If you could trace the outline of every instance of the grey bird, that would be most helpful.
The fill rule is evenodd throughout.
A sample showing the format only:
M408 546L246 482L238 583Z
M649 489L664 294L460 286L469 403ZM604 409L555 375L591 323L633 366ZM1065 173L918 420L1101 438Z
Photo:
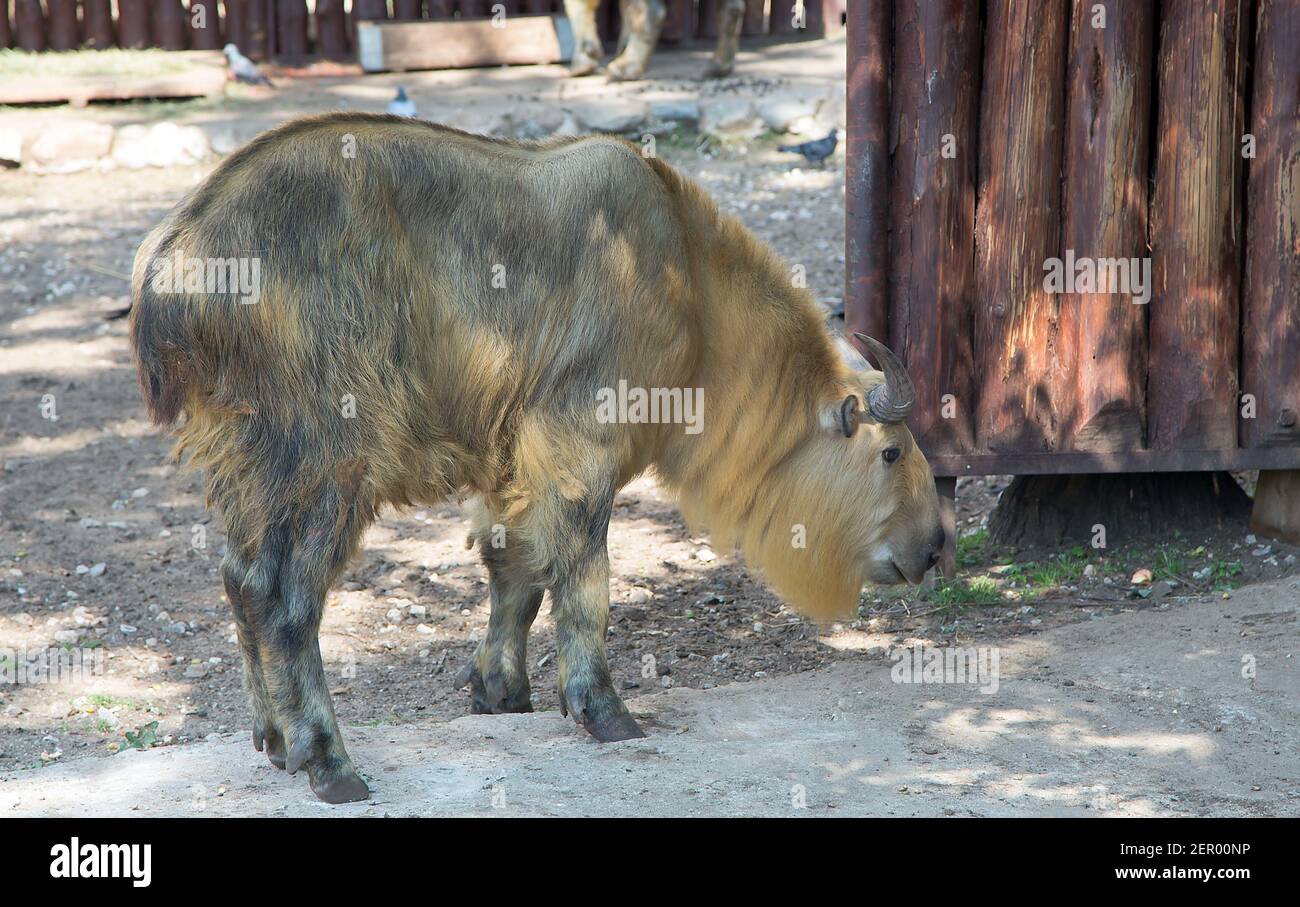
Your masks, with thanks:
M231 42L224 46L223 51L227 57L229 70L236 80L247 84L273 86L272 82L264 75L252 61L240 53L236 45Z
M826 137L794 145L781 145L777 147L779 151L801 155L811 163L821 163L834 154L838 141L838 129L833 129Z
M417 117L416 105L408 97L405 92L404 87L398 86L395 98L388 104L387 109L388 114L406 117Z

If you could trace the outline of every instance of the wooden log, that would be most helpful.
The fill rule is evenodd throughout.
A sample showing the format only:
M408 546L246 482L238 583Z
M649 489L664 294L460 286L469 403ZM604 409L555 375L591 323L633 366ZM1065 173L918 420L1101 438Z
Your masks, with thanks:
M7 0L0 0L0 49L7 48L12 45L13 35L8 11L9 7Z
M156 45L167 50L184 50L187 46L187 13L180 0L156 0L152 5L153 21L153 38Z
M769 24L770 33L774 35L785 35L798 34L800 30L795 24L795 12L798 0L771 0Z
M1063 190L1062 258L1150 263L1147 247L1148 174L1155 0L1099 0L1075 3L1070 28ZM1051 393L1060 426L1060 448L1098 451L1135 450L1144 447L1147 337L1145 305L1135 302L1131 286L1095 287L1096 293L1060 293L1060 363ZM1125 271L1140 280L1143 268Z
M707 40L715 40L718 35L719 9L720 0L698 0L697 37Z
M1235 447L1237 442L1239 291L1242 207L1240 142L1244 124L1243 83L1250 66L1246 56L1249 6L1242 12L1241 0L1204 0L1194 3L1164 4L1158 65L1158 140L1151 230L1154 290L1150 306L1150 378L1147 391L1149 444L1156 449L1211 449Z
M991 451L1054 450L1058 438L1049 383L1057 350L1055 297L1044 290L1044 263L1058 254L1060 231L1060 185L1068 8L1063 0L988 0L980 123L979 190L976 219L976 296L974 352L978 388L975 427L976 445Z
M694 0L667 0L667 12L660 38L661 42L673 44L678 43L689 43L694 33Z
M1300 542L1300 470L1260 471L1250 523L1251 529L1259 535L1283 540L1295 544Z
M457 4L462 19L474 19L487 17L490 13L491 0L458 0Z
M149 0L118 0L118 39L120 47L129 48L144 48L151 45L151 17Z
M455 5L454 0L427 0L428 19L445 19L452 18L455 10Z
M394 0L393 5L393 19L406 21L422 19L422 0Z
M846 138L845 331L851 343L853 332L861 332L888 345L889 289L888 257L889 249L889 192L890 52L891 4L882 0L862 0L850 36L849 68L847 78L849 118Z
M742 27L742 35L747 36L763 35L767 33L766 0L746 0L746 5Z
M878 291L882 300L889 298L889 345L908 365L918 392L919 404L908 422L926 452L950 454L971 451L973 444L974 385L970 325L976 298L974 252L978 135L978 87L971 74L978 71L981 45L979 0L897 0L893 33L894 59L890 212L893 251L883 237L873 238L878 255L888 259L889 292ZM849 35L862 26L856 5L849 20Z
M277 56L289 63L300 63L305 60L308 50L307 28L308 22L308 13L306 0L276 0L275 7L277 34Z
M48 49L54 51L63 51L75 49L80 43L77 15L77 0L47 0L47 29Z
M317 49L320 54L331 59L343 59L349 55L349 48L347 18L343 0L317 0L316 7L317 41Z
M218 0L191 0L187 18L190 47L194 49L220 49L223 45L222 26Z
M226 42L235 44L241 51L248 46L248 17L247 0L224 0L225 15L224 28Z
M358 60L365 71L394 71L498 65L566 62L572 51L561 44L554 16L513 16L507 18L501 27L496 27L490 19L388 23L359 23L357 35Z
M245 39L247 46L240 45L240 50L251 59L260 61L269 59L273 47L267 26L267 4L271 0L245 0Z
M1246 248L1246 265L1242 320L1242 391L1255 397L1255 418L1243 418L1240 423L1243 446L1300 445L1300 151L1300 82L1295 71L1300 38L1300 3L1295 0L1261 0L1257 9L1253 92L1250 133L1255 140L1255 158L1248 160Z
M47 49L45 22L40 0L14 0L14 23L17 47L23 50L33 52L42 52Z

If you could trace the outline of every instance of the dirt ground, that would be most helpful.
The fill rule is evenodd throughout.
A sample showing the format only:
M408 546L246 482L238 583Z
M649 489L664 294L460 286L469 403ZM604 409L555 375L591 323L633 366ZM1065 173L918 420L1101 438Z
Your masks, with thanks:
M1055 812L1296 814L1300 801L1295 712L1295 549L1250 539L1241 525L1192 531L1168 546L1093 553L998 551L979 543L979 529L1008 478L961 479L959 526L968 533L963 570L987 581L979 596L880 589L864 597L858 620L820 628L795 616L737 563L690 532L651 478L638 479L618 497L611 529L611 667L633 711L645 715L651 739L599 749L558 716L553 626L545 605L530 642L535 716L466 717L469 696L450 681L487 626L485 572L464 545L465 521L455 501L385 515L367 534L363 551L331 596L320 640L340 720L361 770L376 781L376 800L345 813L474 813L505 783L505 809L523 814L780 814L794 784L807 784L809 808L902 815ZM22 813L316 813L303 779L278 778L252 749L233 627L217 573L225 536L203 506L201 478L168 464L169 441L144 422L122 320L105 317L127 304L129 267L139 240L212 166L49 176L0 171L0 648L93 651L104 670L71 682L0 686L0 810ZM702 149L692 140L660 142L660 155L691 174L789 261L806 265L813 293L832 307L843 295L843 166L795 167L767 135L745 145ZM1006 647L1004 697L889 683L888 648L914 644ZM246 98L225 109L193 108L194 118L230 116L247 135L346 93L383 105L394 77L284 90L262 110ZM504 101L538 118L569 89L596 96L600 86L548 88L558 75L543 67ZM799 78L842 84L843 49L829 44ZM584 771L619 777L618 794L604 804L579 796ZM761 93L784 85L755 63L731 90ZM425 111L451 76L406 77ZM503 70L456 83L499 95ZM1169 586L1156 595L1130 575L1144 565ZM626 91L681 91L678 81L649 81ZM1258 682L1240 678L1243 656L1259 662ZM130 118L121 107L97 115Z

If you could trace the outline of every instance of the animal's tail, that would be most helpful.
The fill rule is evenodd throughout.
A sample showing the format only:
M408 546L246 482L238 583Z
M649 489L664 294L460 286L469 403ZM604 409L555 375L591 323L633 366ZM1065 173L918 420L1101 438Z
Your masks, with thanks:
M186 306L158 291L152 273L153 254L165 226L147 238L137 255L132 280L132 299L129 315L130 336L142 395L150 417L156 424L168 426L177 420L194 377L190 353L192 346L186 321Z

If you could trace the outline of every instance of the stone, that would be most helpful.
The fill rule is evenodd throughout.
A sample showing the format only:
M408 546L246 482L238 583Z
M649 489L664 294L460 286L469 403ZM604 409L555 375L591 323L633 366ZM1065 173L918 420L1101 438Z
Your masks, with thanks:
M685 123L698 123L700 119L700 103L694 99L681 99L664 101L653 103L650 108L650 114L653 119L658 120Z
M113 143L114 129L111 125L87 121L69 121L49 127L31 144L31 155L33 160L43 172L56 173L69 173L89 169L95 166L99 159L109 154Z
M142 125L133 124L119 128L116 133L112 153L113 159L118 165L127 169L141 169L150 165L151 156L148 128Z
M622 134L638 131L646 121L649 110L648 105L643 102L623 101L614 101L586 107L577 112L578 120L589 130L595 132Z
M195 164L207 157L209 150L207 135L196 126L180 126L171 122L164 121L156 124L148 129L148 141L150 146L149 161L151 166L164 167Z
M785 97L770 97L759 101L757 105L757 113L767 127L776 132L784 133L790 131L792 124L804 121L814 122L817 115L819 100L799 97L787 96Z
M701 104L701 113L699 123L700 131L710 135L725 138L755 138L764 131L764 123L757 114L751 101L744 98L725 97L710 99Z

